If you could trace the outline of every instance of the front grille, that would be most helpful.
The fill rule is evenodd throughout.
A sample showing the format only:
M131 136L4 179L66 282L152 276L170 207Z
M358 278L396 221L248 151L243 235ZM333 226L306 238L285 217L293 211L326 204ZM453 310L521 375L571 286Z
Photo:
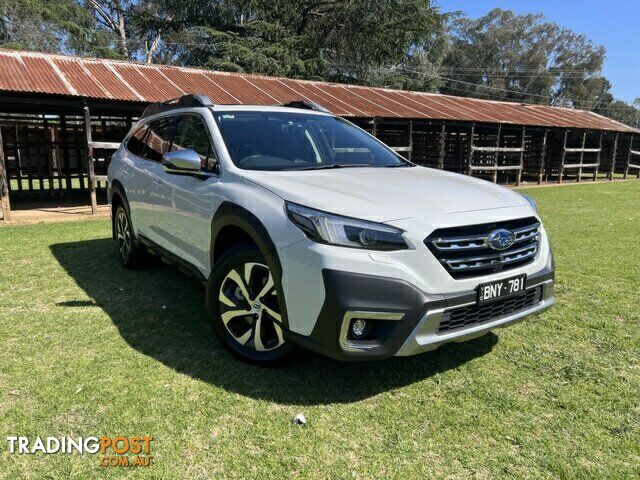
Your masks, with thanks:
M539 286L528 290L517 296L506 299L495 301L485 305L472 305L451 310L444 312L436 333L440 334L487 322L494 321L509 315L532 307L541 302L542 298L543 286Z
M438 229L424 240L425 244L454 279L474 277L517 268L534 260L539 248L540 224L535 217L469 226ZM493 250L488 244L487 240L490 233L497 229L505 229L515 233L515 241L511 247L501 251Z

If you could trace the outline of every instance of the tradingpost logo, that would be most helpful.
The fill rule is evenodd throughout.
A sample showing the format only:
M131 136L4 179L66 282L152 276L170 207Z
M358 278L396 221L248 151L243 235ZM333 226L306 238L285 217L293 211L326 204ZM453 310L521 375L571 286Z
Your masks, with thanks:
M68 436L53 437L49 436L43 438L39 436L34 439L22 436L7 436L9 454L71 454L75 453L84 454L101 454L100 465L104 467L122 467L149 466L153 457L150 455L153 436L117 436L113 437L103 436L72 437Z

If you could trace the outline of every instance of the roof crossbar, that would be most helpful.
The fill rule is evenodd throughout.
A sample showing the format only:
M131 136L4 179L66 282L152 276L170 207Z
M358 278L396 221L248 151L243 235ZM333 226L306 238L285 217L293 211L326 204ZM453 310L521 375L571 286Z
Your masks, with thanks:
M326 113L330 113L330 111L324 107L314 102L303 100L295 100L281 105L284 107L311 110L318 111Z
M208 96L201 94L189 94L163 102L153 103L148 106L144 111L141 118L144 118L159 113L179 108L196 107L204 106L205 107L214 106L211 100Z

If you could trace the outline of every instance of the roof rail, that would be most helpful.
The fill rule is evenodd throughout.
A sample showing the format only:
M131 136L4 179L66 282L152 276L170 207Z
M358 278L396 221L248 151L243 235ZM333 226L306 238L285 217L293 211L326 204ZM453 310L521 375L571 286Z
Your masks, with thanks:
M141 117L143 118L166 111L179 108L205 106L213 106L213 104L208 96L200 94L189 94L163 102L153 103L146 107Z
M281 106L285 107L303 109L318 111L326 113L330 113L330 111L324 107L316 103L310 101L300 100L295 100L297 101L292 101L284 104Z

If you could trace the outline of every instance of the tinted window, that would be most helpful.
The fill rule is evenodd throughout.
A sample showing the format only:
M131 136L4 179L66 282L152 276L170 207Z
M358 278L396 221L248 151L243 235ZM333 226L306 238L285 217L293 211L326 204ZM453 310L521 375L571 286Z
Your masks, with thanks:
M231 111L214 113L219 126L221 133L234 163L241 168L255 170L287 170L328 168L338 166L363 166L372 167L405 166L411 165L379 141L343 119L330 116L280 112L262 112Z
M173 145L173 150L186 149L192 149L201 157L201 168L208 171L215 171L216 158L211 143L208 131L200 117L193 115L182 115L180 119Z
M176 128L176 117L166 117L149 123L149 131L145 139L145 143L144 158L158 162L162 160L162 156L170 150Z
M144 138L147 131L147 124L138 128L128 140L126 146L127 150L134 155L142 157L144 149Z

